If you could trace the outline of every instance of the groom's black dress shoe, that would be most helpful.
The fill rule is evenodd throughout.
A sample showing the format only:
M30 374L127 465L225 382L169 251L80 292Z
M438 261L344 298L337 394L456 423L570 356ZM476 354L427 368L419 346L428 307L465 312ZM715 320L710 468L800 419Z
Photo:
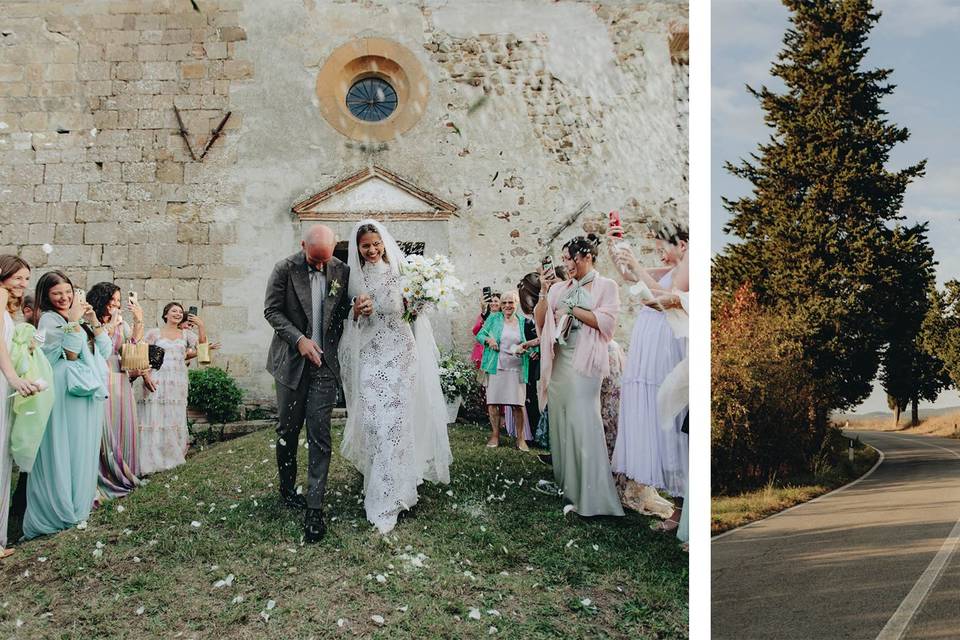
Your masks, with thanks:
M323 511L320 509L307 509L305 513L304 538L304 543L315 543L320 541L324 536L326 532L326 528L323 517Z
M299 494L293 493L285 493L281 492L280 498L282 504L286 507L302 511L306 509L307 505L305 497Z

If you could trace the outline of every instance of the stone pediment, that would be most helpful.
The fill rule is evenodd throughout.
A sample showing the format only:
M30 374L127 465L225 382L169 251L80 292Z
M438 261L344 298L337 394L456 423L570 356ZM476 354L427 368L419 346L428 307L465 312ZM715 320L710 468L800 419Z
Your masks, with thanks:
M433 194L378 166L363 169L336 183L318 193L295 204L291 210L303 221L322 220L326 221L357 220L366 217L375 217L382 220L447 220L457 211L458 207L441 199Z

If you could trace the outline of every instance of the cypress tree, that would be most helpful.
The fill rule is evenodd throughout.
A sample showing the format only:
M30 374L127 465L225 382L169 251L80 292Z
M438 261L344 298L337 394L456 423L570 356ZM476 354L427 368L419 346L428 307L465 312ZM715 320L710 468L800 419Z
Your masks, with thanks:
M896 88L889 81L891 69L863 69L868 35L880 16L869 0L782 0L792 15L779 53L770 72L784 82L784 91L747 88L759 101L771 134L752 155L738 164L726 163L727 171L752 183L752 194L723 204L732 215L724 231L739 238L714 260L714 290L724 296L749 281L761 303L796 316L802 329L796 337L818 391L809 413L812 426L823 430L830 410L851 408L869 395L886 336L883 310L896 299L896 261L892 259L890 243L907 184L924 173L925 160L897 171L886 168L892 148L909 138L908 130L889 122L880 102Z

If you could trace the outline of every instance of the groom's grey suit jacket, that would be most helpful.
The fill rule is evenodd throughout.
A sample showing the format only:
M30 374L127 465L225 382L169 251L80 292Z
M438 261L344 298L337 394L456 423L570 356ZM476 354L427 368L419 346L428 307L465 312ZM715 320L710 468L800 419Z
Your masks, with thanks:
M276 263L268 282L265 297L264 316L275 332L268 353L266 369L281 384L295 390L300 383L307 361L298 351L297 342L301 336L311 337L312 317L311 290L308 267L305 257L302 251ZM326 293L323 303L323 342L320 346L323 351L323 359L340 380L340 369L337 353L344 323L351 307L347 294L349 267L334 256L326 265Z

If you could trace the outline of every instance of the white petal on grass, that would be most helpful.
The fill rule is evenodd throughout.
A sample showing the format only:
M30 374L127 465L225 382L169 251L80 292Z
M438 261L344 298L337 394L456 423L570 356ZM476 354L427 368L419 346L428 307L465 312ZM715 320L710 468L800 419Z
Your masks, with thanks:
M499 611L495 609L488 609L487 612L488 615L497 616L495 617L500 617L501 615Z
M42 563L46 562L48 558L43 556L38 557L38 562Z
M574 539L571 539L566 543L565 548L570 548L574 543Z
M224 579L220 579L213 583L213 588L220 588L232 586L235 577L232 573L227 575Z
M117 505L116 510L119 513L121 513L125 511L127 509L122 505Z
M201 527L201 523L198 521L192 521L190 524L191 527L197 528Z
M495 635L498 631L497 627L491 625L488 629L488 635Z
M371 615L371 620L375 623L379 625L384 625L385 623L385 619L383 616L377 615L373 615L372 617Z
M141 606L137 608L135 612L138 616L143 614L145 611L145 607L143 606Z
M83 530L87 529L88 524L86 520L82 521L75 526L79 530Z
M237 595L237 596L233 598L232 602L233 604L237 604L242 603L244 599L243 595Z
M376 577L376 581L381 584L385 583L387 581L386 577L382 574L377 574Z
M469 611L468 616L470 619L477 620L481 620L481 611L477 608L471 608Z
M276 607L276 603L273 599L267 601L266 610L272 610Z
M340 629L341 628L345 625L345 619L341 618L340 617L337 621L337 625Z
M580 600L580 604L584 606L585 607L590 607L592 604L592 600L589 598L584 598Z
M404 605L397 607L397 609L402 612L406 612L409 608L409 606L408 605Z

